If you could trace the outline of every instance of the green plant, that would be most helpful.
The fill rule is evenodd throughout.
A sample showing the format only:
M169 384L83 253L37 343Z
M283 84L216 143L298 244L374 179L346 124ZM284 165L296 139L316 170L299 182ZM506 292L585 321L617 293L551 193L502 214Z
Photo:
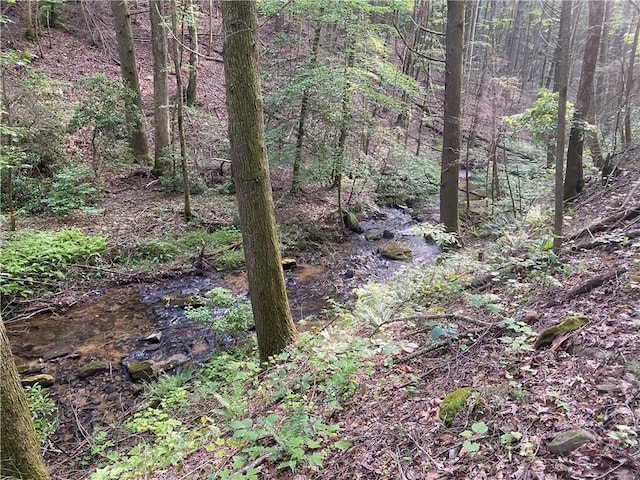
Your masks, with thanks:
M502 327L515 333L517 335L505 335L500 337L500 341L508 346L510 351L514 353L529 351L533 351L534 348L530 340L538 335L533 331L529 325L524 322L516 320L512 318L505 318L498 324Z
M208 324L219 337L226 336L236 339L247 332L253 324L253 314L251 305L245 297L234 297L229 291L222 288L217 288L211 297L211 291L207 296L207 306L197 308L187 307L185 311L187 317L195 321L202 322Z
M88 168L83 166L76 166L65 168L55 175L42 201L46 210L58 215L65 215L75 210L82 209L88 206L98 198L99 192L89 181Z
M626 448L636 447L639 443L638 438L638 433L635 428L625 425L616 424L616 429L607 433L607 436L616 440L620 441L622 445Z
M0 251L0 277L3 281L0 285L0 294L10 297L15 296L27 297L34 293L34 289L42 285L50 285L65 278L65 268L71 265L94 258L106 248L105 239L100 236L87 236L77 229L70 229L56 233L23 231L5 235L3 247Z
M435 243L438 247L445 248L450 248L460 246L458 234L449 232L445 228L443 224L432 225L422 226L418 228L419 234L424 237L426 241Z
M181 170L177 170L174 174L169 173L160 177L159 181L164 190L169 193L178 192L183 193L183 182ZM205 192L207 188L207 186L203 178L197 170L190 169L188 172L189 188L190 194L199 194Z
M26 397L38 439L42 444L46 441L48 437L54 433L57 427L56 414L57 416L57 407L53 400L45 393L40 385L36 385L25 388Z
M473 441L478 439L478 435L485 435L488 431L488 427L485 422L477 422L472 424L471 430L465 430L459 434L465 439L462 445L464 450L470 453L474 453L480 450L480 445L477 441Z
M102 171L107 164L114 162L125 157L127 143L126 139L134 127L140 114L135 102L135 92L128 88L119 80L111 80L101 74L83 79L80 83L85 93L75 110L69 122L68 129L70 133L84 133L84 137L91 147L91 165L96 175Z

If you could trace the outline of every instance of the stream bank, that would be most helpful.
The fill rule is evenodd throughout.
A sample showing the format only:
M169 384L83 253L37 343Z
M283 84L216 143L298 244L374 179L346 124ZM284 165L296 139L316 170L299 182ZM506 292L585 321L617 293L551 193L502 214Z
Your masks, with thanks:
M96 426L107 426L135 408L136 398L144 390L141 381L162 372L198 364L207 359L213 350L227 347L209 326L192 321L185 316L185 303L169 299L197 298L215 287L225 287L237 295L247 295L246 273L239 271L225 273L216 272L203 276L190 276L153 283L113 287L107 290L99 298L71 308L63 314L41 314L24 321L8 324L8 331L12 348L23 373L23 380L40 374L41 383L50 387L50 394L58 406L58 430L52 440L61 448L83 442ZM296 321L319 314L326 305L329 298L338 301L347 301L354 289L368 283L384 281L403 267L428 262L439 253L439 249L425 241L415 229L420 225L412 218L410 210L389 208L378 218L362 222L363 234L353 234L329 254L300 256L295 268L284 273L292 312ZM387 260L377 252L390 238L412 250L412 258L408 261ZM141 374L136 373L145 363L149 369ZM386 232L385 239L376 232Z

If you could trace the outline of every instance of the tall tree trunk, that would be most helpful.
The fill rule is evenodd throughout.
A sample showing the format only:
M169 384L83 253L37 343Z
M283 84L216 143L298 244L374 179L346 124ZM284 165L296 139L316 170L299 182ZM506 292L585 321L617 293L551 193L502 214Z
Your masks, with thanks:
M182 183L184 198L184 208L183 212L185 221L188 222L192 219L192 213L190 205L189 177L188 173L187 160L186 141L184 131L184 104L182 74L182 60L177 41L172 41L173 52L174 70L176 77L177 105L177 116L178 134L180 146L181 160ZM171 12L172 28L176 39L178 35L177 6L175 0L171 0Z
M170 173L172 163L167 155L171 140L170 131L170 118L168 92L168 54L165 18L165 0L150 0L150 16L153 58L154 108L155 140L153 174L157 177Z
M226 85L232 168L236 189L251 302L255 321L260 359L264 362L296 340L297 334L288 303L281 261L280 245L277 235L264 132L263 104L258 66L257 43L257 20L256 3L251 0L222 1L224 36L223 55Z
M569 61L569 27L571 20L572 0L562 1L558 46L558 60L556 81L559 94L558 101L556 142L554 205L555 205L554 218L554 227L553 252L558 253L562 245L564 204L563 199L563 179L564 153L566 130L566 113Z
M459 229L458 198L458 180L460 164L461 140L461 94L463 71L464 7L464 1L447 0L447 9L445 75L444 125L441 167L440 206L440 220L445 226L448 231L457 233Z
M589 22L583 60L580 82L572 123L567 154L567 168L564 186L564 200L572 199L583 190L584 184L582 154L583 156L584 133L583 120L587 118L591 102L591 96L593 89L593 83L604 14L604 2L600 0L589 1Z
M308 105L310 93L310 89L307 85L303 90L302 97L297 132L295 154L292 175L292 181L291 194L296 195L300 194L301 184L301 175L302 153L306 119L308 115ZM311 72L316 68L318 52L321 36L321 31L322 27L319 21L315 28L311 54L308 67Z
M32 0L27 0L24 4L24 16L25 34L25 38L30 41L34 40L36 37L35 30L35 26L33 20L33 4Z
M632 141L631 120L631 103L632 91L634 91L634 66L640 31L640 10L636 12L637 21L633 41L631 49L627 74L625 94L625 108L624 131L625 143L629 145Z
M509 53L508 57L511 70L511 72L515 74L517 73L517 69L522 40L522 33L524 16L528 2L524 0L518 0L516 15L514 20L511 38Z
M198 35L198 20L193 3L193 0L189 0L189 12L188 31L190 38L189 74L188 84L186 91L186 104L191 107L196 105L197 81L197 77L199 65L198 58L199 58Z
M12 355L4 324L0 317L0 453L0 477L19 478L34 480L46 480L48 477L42 457L39 444L24 393Z
M133 35L130 22L130 13L126 0L110 1L113 18L119 55L122 78L125 85L135 92L136 98L135 103L140 114L131 119L133 125L133 129L130 139L130 147L136 160L146 162L149 158L148 146L145 132L144 117L141 98L141 92L139 82L134 48Z

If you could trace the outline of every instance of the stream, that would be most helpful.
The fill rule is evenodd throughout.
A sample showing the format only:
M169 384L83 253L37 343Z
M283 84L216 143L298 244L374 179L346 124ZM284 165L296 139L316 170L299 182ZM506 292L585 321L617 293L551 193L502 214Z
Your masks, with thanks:
M224 347L209 326L187 319L183 307L169 302L169 298L196 297L220 285L239 295L247 295L246 273L238 271L229 273L216 273L206 276L190 276L168 281L110 288L97 299L71 308L63 314L41 314L20 322L8 323L7 328L11 346L24 379L38 374L44 386L50 384L50 395L58 405L58 430L55 436L56 446L82 441L94 427L108 425L134 408L136 398L143 390L143 383L133 380L128 367L137 362L149 362L162 371L204 362L214 350ZM286 286L294 320L319 314L325 306L328 298L346 302L354 289L368 283L384 281L403 267L428 262L438 255L440 249L428 243L414 231L417 225L407 209L384 209L383 218L361 222L365 234L353 234L331 254L301 262L293 269L285 272ZM379 255L378 249L392 237L413 251L412 261L387 260ZM81 370L88 365L94 366L94 370Z

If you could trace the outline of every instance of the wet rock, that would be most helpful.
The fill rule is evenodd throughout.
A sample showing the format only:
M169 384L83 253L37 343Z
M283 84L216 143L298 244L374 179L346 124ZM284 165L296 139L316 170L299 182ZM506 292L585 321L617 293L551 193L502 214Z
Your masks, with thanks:
M71 346L64 346L60 347L47 350L42 354L42 358L46 361L65 356L71 353L74 347Z
M32 386L38 384L44 388L51 387L55 381L53 376L48 374L38 374L32 375L21 379L22 386Z
M155 377L157 369L155 362L148 360L142 361L134 362L128 365L128 371L130 375L132 380L150 380Z
M562 319L562 321L556 325L543 330L539 335L535 343L535 348L538 349L551 345L553 342L559 335L575 331L582 327L589 322L589 318L583 315L575 314L577 315L570 315Z
M394 238L395 237L394 233L389 230L384 230L382 235L384 239L388 239L389 240Z
M287 257L285 257L281 259L282 265L284 271L292 270L293 268L297 267L297 261L293 258Z
M167 295L162 298L166 306L177 306L182 307L189 306L196 307L205 305L206 301L204 297L197 295L175 296L171 296Z
M162 371L170 370L186 363L189 361L189 357L184 354L175 354L167 358L155 362L155 366L157 370Z
M40 373L43 371L44 367L41 365L18 365L17 368L19 374L28 375Z
M349 279L354 278L355 274L355 271L351 269L347 269L343 274L343 276L345 279Z
M80 378L86 378L93 375L103 372L109 369L109 365L105 362L101 361L93 361L79 367L77 373Z
M365 230L364 234L367 241L375 241L379 240L383 238L383 231L379 229L375 228Z
M587 443L594 442L595 439L591 433L582 429L574 429L561 433L554 438L547 446L548 452L559 455L573 451Z
M161 341L162 337L162 333L160 330L159 332L155 332L150 334L142 340L147 341L153 343L158 343Z
M379 252L383 258L387 258L393 260L411 260L413 254L411 249L398 242L391 241L380 247Z

